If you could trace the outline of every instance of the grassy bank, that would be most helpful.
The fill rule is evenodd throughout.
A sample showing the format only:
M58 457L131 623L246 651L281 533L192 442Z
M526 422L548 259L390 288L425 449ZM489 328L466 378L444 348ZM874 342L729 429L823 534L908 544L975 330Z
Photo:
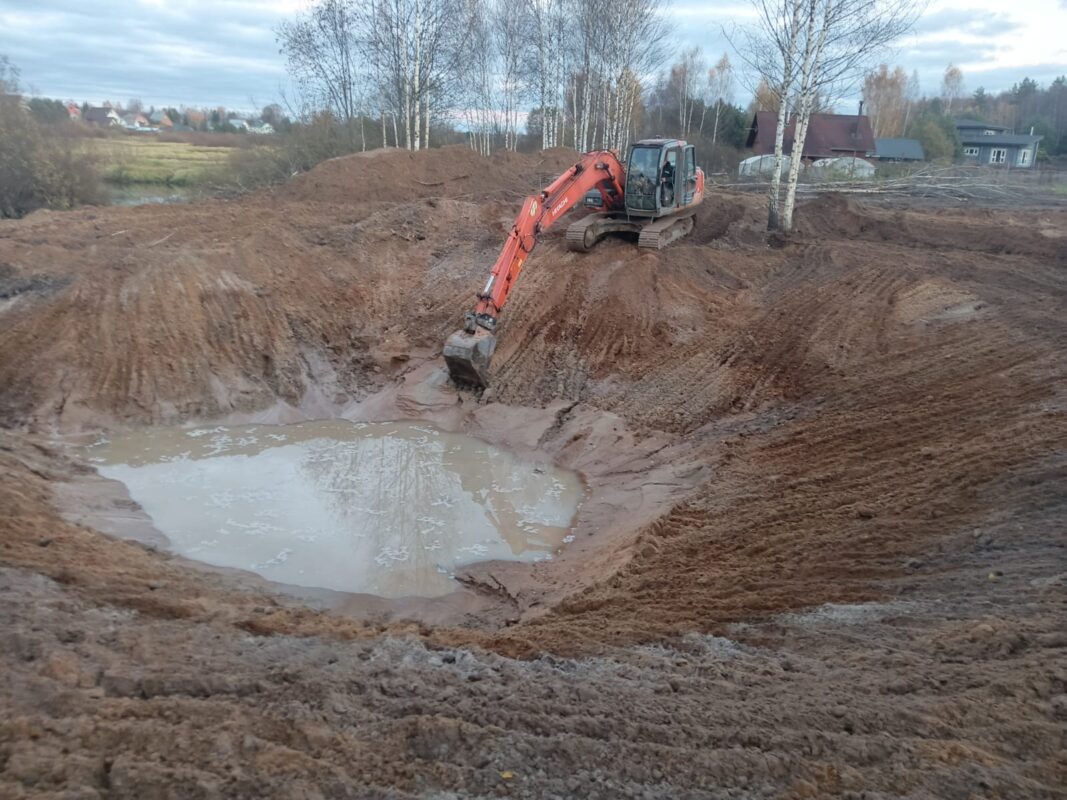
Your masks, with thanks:
M221 181L226 171L229 157L234 148L215 146L201 146L193 143L164 141L145 135L132 135L119 137L86 140L90 151L99 161L104 179L110 183L122 185L139 184L193 187Z

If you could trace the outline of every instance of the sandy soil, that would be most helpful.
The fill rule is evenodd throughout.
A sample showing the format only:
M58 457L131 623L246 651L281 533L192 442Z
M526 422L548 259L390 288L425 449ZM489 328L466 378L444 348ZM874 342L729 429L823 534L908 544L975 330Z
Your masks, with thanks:
M566 252L560 229L548 233L523 275L504 317L492 388L480 401L443 383L437 351L482 281L522 193L548 181L574 154L480 158L461 148L417 154L381 153L335 160L277 190L230 202L41 214L0 226L0 662L0 796L111 797L1067 797L1067 381L1067 211L882 208L828 196L804 205L795 235L770 239L761 231L758 198L712 193L691 238L659 254L610 240L589 256ZM481 565L445 607L374 605L346 615L278 594L264 582L194 567L153 544L103 535L92 512L138 521L139 510L92 475L61 443L86 432L155 423L316 418L422 417L581 469L593 491L574 546L550 565Z

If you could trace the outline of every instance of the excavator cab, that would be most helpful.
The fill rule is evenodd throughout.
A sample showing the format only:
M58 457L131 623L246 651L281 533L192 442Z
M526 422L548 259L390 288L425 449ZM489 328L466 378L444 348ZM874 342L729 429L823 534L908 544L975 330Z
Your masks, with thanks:
M694 146L680 140L668 139L641 140L631 147L628 163L625 191L625 210L629 215L654 218L670 214L693 204L697 181Z

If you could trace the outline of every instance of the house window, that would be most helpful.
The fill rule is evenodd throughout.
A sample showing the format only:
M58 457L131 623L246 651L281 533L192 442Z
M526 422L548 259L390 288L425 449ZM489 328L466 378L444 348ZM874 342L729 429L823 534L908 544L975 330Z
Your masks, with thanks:
M1029 148L1020 149L1018 154L1017 165L1020 166L1029 166L1031 153Z
M978 157L979 153L979 148L972 146L965 146L963 149L963 155L967 157Z
M990 155L989 163L994 164L1001 164L1005 163L1007 154L1006 148L992 148Z
M988 130L984 130L984 135L995 135L996 131L986 129Z

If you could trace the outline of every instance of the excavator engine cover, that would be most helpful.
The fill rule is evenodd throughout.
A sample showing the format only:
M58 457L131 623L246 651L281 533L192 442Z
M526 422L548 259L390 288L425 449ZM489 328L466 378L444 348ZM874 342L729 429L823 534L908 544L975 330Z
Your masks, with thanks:
M456 331L445 342L443 353L451 377L457 384L485 388L488 384L489 363L495 349L496 337L484 328L478 327L473 334L463 330Z

